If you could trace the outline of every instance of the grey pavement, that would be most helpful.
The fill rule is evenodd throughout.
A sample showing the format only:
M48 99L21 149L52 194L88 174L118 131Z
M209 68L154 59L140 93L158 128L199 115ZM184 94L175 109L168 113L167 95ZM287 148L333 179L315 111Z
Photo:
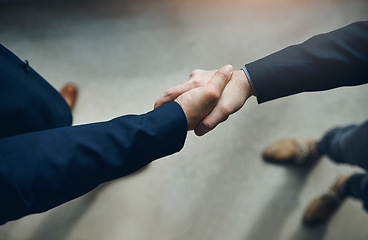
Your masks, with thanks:
M120 239L139 240L165 239L258 240L298 240L321 239L325 240L368 239L368 217L360 202L348 199L328 223L315 228L306 228L301 223L302 214L309 201L327 189L339 174L362 170L349 166L337 166L325 157L312 166L284 166L268 164L261 159L261 151L268 144L277 139L290 136L319 138L330 127L365 121L368 116L368 85L356 87L342 88L323 92L301 94L258 105L255 98L250 99L242 109L210 133L200 138L189 132L185 146L181 152L154 162L139 173L105 184L88 194L45 213L29 216L0 227L0 240L116 240ZM359 20L368 19L368 4L367 0L272 0L183 0L130 0L8 1L0 0L0 41L32 66L54 86L59 89L65 82L75 82L80 88L80 95L74 114L74 125L107 120L121 115L142 113L152 110L154 101L167 89L184 81L193 69L216 69L226 64L232 64L238 69L245 64L292 44L299 43L318 33L327 32Z

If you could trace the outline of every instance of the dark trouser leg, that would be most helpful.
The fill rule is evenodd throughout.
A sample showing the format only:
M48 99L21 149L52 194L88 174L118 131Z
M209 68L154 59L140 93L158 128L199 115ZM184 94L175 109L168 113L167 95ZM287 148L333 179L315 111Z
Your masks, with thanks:
M338 163L347 163L360 166L368 171L368 121L367 121L360 125L352 125L345 127L335 128L327 132L317 146L317 149L320 153L325 154L331 158L334 161Z
M344 185L344 193L348 196L355 197L353 198L361 199L363 202L363 206L366 211L368 211L368 174L366 173L358 173L353 175L348 178Z
M322 139L317 145L317 149L320 153L325 154L337 163L347 163L360 166L368 171L368 121L367 121L360 125L353 125L339 128L335 128L326 133ZM368 210L368 174L363 173L352 175L345 183L344 190L347 195L363 200L364 209Z

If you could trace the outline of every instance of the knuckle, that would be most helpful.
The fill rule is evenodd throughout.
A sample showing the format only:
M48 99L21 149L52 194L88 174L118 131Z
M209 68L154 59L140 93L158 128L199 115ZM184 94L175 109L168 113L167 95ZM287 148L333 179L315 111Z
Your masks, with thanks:
M192 81L191 84L194 85L192 86L196 88L197 87L198 87L202 86L202 82L198 79L196 79Z
M217 124L216 123L215 121L210 118L205 118L207 119L204 119L202 123L203 123L203 129L207 130L208 131L209 131L215 128Z
M207 94L208 98L215 100L219 100L221 96L221 93L215 86L211 85L207 88Z
M222 69L218 69L220 70L217 70L215 74L218 76L216 77L222 78L220 79L227 80L229 77L229 72L226 71Z
M230 115L233 111L233 109L231 105L229 104L222 104L218 107L220 107L220 111L224 114L226 115Z
M189 76L191 78L196 76L196 74L197 76L200 70L198 69L196 69L192 71Z
M165 92L165 96L171 98L169 97L175 96L177 92L175 88L171 88L169 89Z

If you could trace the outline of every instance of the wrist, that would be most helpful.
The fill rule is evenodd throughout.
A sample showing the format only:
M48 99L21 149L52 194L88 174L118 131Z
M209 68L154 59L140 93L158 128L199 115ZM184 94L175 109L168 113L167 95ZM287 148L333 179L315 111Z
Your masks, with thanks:
M238 70L233 72L233 78L235 78L240 84L243 88L244 93L246 97L246 99L254 95L251 85L248 78L247 77L243 70Z

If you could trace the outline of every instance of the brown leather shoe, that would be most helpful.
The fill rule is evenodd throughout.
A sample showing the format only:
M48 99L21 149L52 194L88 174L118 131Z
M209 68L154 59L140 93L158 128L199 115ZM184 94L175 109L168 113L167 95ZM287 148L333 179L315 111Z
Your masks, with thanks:
M75 104L77 97L77 95L78 91L76 85L71 83L67 83L69 84L65 84L60 91L60 93L67 103L72 110L74 109Z
M315 148L317 141L312 139L299 139L291 138L287 139L280 140L270 145L265 148L262 154L263 159L267 161L278 163L296 163L300 164L308 161L317 160L320 156Z
M312 201L307 208L304 214L303 219L303 223L309 226L312 226L324 222L331 217L333 213L337 210L345 198L347 196L343 192L342 188L344 183L349 177L349 175L342 175L338 177L330 188L329 191Z

